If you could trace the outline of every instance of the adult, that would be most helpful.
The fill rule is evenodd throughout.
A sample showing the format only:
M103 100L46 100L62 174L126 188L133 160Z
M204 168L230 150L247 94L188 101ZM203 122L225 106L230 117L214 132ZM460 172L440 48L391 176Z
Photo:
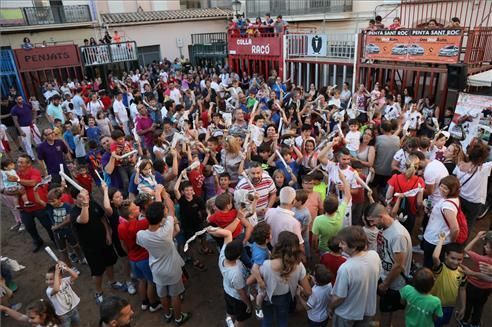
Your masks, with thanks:
M400 148L400 141L399 137L393 134L393 128L390 121L382 121L381 127L383 134L376 137L375 150L376 154L374 164L375 173L374 182L375 186L382 190L386 187L387 182L392 175L392 170L391 166L392 160L395 154Z
M369 225L375 226L382 231L382 240L378 244L378 253L381 259L382 265L382 269L380 278L381 282L378 286L378 290L380 297L381 325L387 327L391 326L392 317L392 313L403 308L401 304L400 289L406 285L406 276L409 276L412 262L412 243L410 235L400 222L392 217L383 205L376 203L369 207L366 213L366 218Z
M47 108L46 113L46 117L49 122L53 127L55 123L55 119L59 119L63 125L65 122L65 117L61 104L61 99L60 95L56 94L55 95L51 97L51 101Z
M21 48L28 50L26 49L32 49L34 46L33 45L28 37L24 37L23 42L21 45Z
M454 174L460 181L460 196L461 208L467 220L468 226L468 235L469 235L475 223L481 209L482 205L484 205L487 197L488 183L492 168L492 162L486 162L488 158L490 150L488 146L480 140L475 140L467 147L467 156L468 162L460 161L454 170Z
M424 267L432 268L433 263L432 258L432 254L439 241L439 234L443 232L446 234L446 238L443 244L444 245L454 242L458 236L459 230L459 225L457 219L458 208L460 205L460 181L457 177L450 175L440 180L438 189L441 194L440 200L434 204L430 214L429 221L425 229L421 246L424 252Z
M24 208L21 212L21 220L32 239L34 244L33 253L38 251L43 247L44 243L37 230L35 222L36 217L47 232L51 240L55 243L53 233L51 229L52 226L47 212L46 207L36 202L37 195L42 201L47 202L47 186L45 185L35 188L36 184L41 183L41 175L40 171L32 166L32 161L30 156L26 154L21 154L17 160L17 172L19 180L14 176L10 176L7 178L11 181L16 181L24 187L28 200L34 203L34 206ZM21 203L21 207L23 204L21 199Z
M443 162L448 171L449 174L453 174L453 172L455 168L458 163L459 162L463 161L463 157L464 155L461 144L458 142L454 142L450 144L449 144L446 149L444 153L444 160Z
M53 129L49 128L45 128L42 133L44 138L44 142L39 145L37 151L38 155L44 175L52 175L52 182L58 183L61 181L60 174L60 165L64 165L64 169L69 175L69 171L65 165L64 154L69 158L71 157L69 150L65 142L60 139L57 139Z
M24 148L27 154L35 161L34 153L32 147L32 140L37 146L41 141L41 135L39 130L35 123L37 114L35 110L30 104L24 102L22 96L18 96L16 99L16 104L12 107L11 111L11 115L18 132L21 137Z
M104 105L99 98L97 93L93 93L91 96L91 100L87 105L88 110L91 116L95 118L96 118L99 111L104 110Z
M100 140L101 148L102 146L103 152L101 158L101 165L103 169L104 175L104 179L109 187L113 187L119 189L123 189L123 182L121 177L116 166L116 160L115 156L111 154L110 148L112 141L111 137L107 136L103 136Z
M278 235L278 239L273 249L270 260L265 260L259 270L266 286L266 296L262 306L264 317L261 324L264 327L268 327L273 326L273 321L275 315L278 326L287 326L289 309L295 295L298 286L302 287L304 293L308 296L311 294L312 290L307 278L305 267L302 263L303 247L298 243L299 236L289 231L283 231Z
M18 192L10 192L6 190L3 178L0 178L0 199L1 203L7 207L15 221L15 225L13 225L8 229L11 231L17 230L21 232L25 230L25 228L21 221L20 211L16 207L18 203L18 199L19 195ZM3 158L3 160L9 160L11 159ZM3 271L3 266L2 269Z
M224 142L223 147L221 151L221 164L224 168L226 172L228 172L231 178L231 184L235 186L238 182L239 176L239 171L240 163L244 161L244 159L241 153L241 146L235 137L231 136L227 136Z
M156 124L154 124L153 120L149 117L148 112L145 106L141 103L137 105L138 114L135 120L136 131L139 136L143 138L143 146L150 152L152 152L153 146L153 134L156 128Z
M1 122L5 125L7 129L7 133L10 139L14 141L19 151L22 151L21 144L19 140L19 132L14 123L11 113L12 106L15 105L16 94L12 95L14 96L2 97L0 104L0 118ZM14 87L14 92L16 92L15 89Z
M115 296L110 296L101 304L99 308L100 314L99 327L131 327L131 321L133 317L134 312L131 306L128 301L122 298Z
M79 191L76 189L72 189L72 195L75 199L74 207L70 213L70 218L73 227L77 234L78 239L90 269L95 285L95 300L98 305L104 302L102 285L103 281L103 275L106 274L110 285L114 288L122 288L122 284L114 281L114 276L113 265L117 262L117 257L112 245L111 230L106 219L103 208L97 203L91 199L87 190L83 189Z
M381 271L381 261L377 253L371 250L366 250L367 238L361 226L351 226L343 229L337 234L340 239L340 249L350 257L339 268L333 290L329 307L329 311L333 317L333 326L369 326L371 318L376 312L377 290L377 284Z
M53 97L57 95L60 96L59 92L55 89L53 87L52 83L47 83L46 89L43 94L43 95L45 98L46 102L50 102L53 98Z
M280 14L276 17L276 21L273 24L274 30L276 34L278 34L283 33L285 28L289 25L288 24L283 18Z
M438 106L434 103L432 97L426 97L418 101L418 109L422 114L424 119L424 123L420 130L420 134L432 138L434 134L438 127L434 125L433 119L439 119L440 115L440 110Z
M240 129L246 132L248 128L248 123L245 119L244 111L240 108L238 108L234 110L234 123L232 124L231 129Z
M358 166L353 168L360 168L363 175L367 177L369 173L373 168L376 154L375 146L375 139L374 130L370 128L366 128L363 133L361 142L357 151L356 156L352 162L352 166L356 165Z
M442 199L442 195L439 189L440 180L449 175L447 170L443 163L438 160L431 160L427 159L423 153L419 151L413 153L419 158L420 162L420 168L424 169L423 176L425 184L425 188L424 195L427 195L427 200L430 201L430 207L437 203Z
M116 95L113 104L113 110L115 119L119 127L120 126L123 130L125 134L126 135L130 135L129 120L128 113L126 107L123 102L123 93L119 91Z
M248 177L251 183L251 184L244 178L240 180L236 187L236 190L246 190L249 192L253 192L257 193L259 197L257 201L256 210L256 214L261 221L265 216L266 210L272 207L276 200L276 188L275 184L273 180L268 173L264 171L260 164L257 162L252 162L248 171Z
M340 95L340 99L342 108L346 109L351 97L352 97L352 93L350 89L350 86L348 82L344 82L342 88L341 94Z
M271 238L270 242L272 246L275 246L279 238L279 235L284 231L288 231L293 233L298 236L299 244L305 244L302 235L300 222L294 217L294 213L292 210L296 195L296 190L289 186L281 188L280 193L280 206L276 208L272 208L268 209L265 216L265 221L271 226ZM300 250L304 251L304 246L302 246Z
M419 158L416 155L412 154L408 157L406 164L406 170L400 174L395 174L388 180L388 188L386 194L386 201L392 207L391 214L393 216L399 214L401 210L407 217L403 224L410 234L412 234L416 219L418 209L421 208L423 201L423 190L425 186L424 180L420 177L417 174L420 162ZM416 195L405 197L395 195L395 193L401 194L417 188L421 188L422 192L419 191Z
M76 89L76 93L72 99L73 109L75 113L78 117L79 119L87 115L87 109L84 100L82 96L83 90L80 86Z

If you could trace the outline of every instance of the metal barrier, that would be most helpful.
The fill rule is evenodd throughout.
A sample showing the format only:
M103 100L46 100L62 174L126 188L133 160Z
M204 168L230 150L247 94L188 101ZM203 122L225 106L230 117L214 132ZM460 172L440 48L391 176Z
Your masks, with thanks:
M467 40L466 45L466 51L465 56L464 63L476 65L477 64L481 64L485 62L492 62L492 27L478 27L469 31Z
M91 22L92 20L90 10L88 5L73 5L71 6L61 6L39 7L31 7L19 8L22 10L24 17L24 25L38 25L57 24L70 23Z
M201 33L191 34L192 44L195 45L207 45L221 43L226 43L227 41L227 33L225 32L221 32L219 33Z
M328 34L327 41L327 53L326 58L353 59L356 51L355 39L355 35L351 33L336 33L332 34ZM308 57L308 38L310 34L286 34L287 42L287 60L295 58Z
M134 61L138 60L138 58L136 42L132 41L127 41L127 42L104 44L93 46L80 46L81 56L84 66L92 66L117 62Z

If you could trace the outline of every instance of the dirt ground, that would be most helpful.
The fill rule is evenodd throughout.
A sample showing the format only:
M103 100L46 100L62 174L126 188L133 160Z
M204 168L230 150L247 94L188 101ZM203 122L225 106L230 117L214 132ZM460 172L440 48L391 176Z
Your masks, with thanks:
M31 238L26 231L20 232L9 231L9 227L14 224L14 220L10 212L2 204L0 208L1 240L1 254L17 260L21 264L27 267L23 270L12 274L19 287L12 300L13 303L21 302L25 306L35 299L46 298L44 277L47 270L53 262L44 250L33 254ZM184 310L192 313L192 319L184 326L224 326L225 310L222 287L222 280L217 264L217 254L202 258L208 269L207 272L197 272L187 265L190 278L186 286ZM81 302L78 307L84 327L97 326L99 313L93 297L94 289L88 266L78 265L81 273L73 288L80 298ZM133 325L137 327L167 325L163 319L162 311L154 313L140 311L140 302L138 296L106 288L104 291L105 295L113 294L127 298L131 303L135 312ZM290 324L294 326L307 326L305 312L297 312L291 315ZM492 322L492 300L489 300L484 311L483 322ZM41 236L49 246L55 249L55 245L51 242L45 230L38 223L37 226ZM2 317L0 326L26 326L8 318ZM487 229L490 224L491 214L477 224L478 230ZM404 326L403 314L401 310L395 317L393 326ZM121 259L116 265L115 270L117 279L122 280L123 276ZM247 326L260 326L259 321L252 318L248 321ZM100 198L99 194L95 194L95 198ZM453 321L450 326L456 326ZM416 257L417 262L422 258Z

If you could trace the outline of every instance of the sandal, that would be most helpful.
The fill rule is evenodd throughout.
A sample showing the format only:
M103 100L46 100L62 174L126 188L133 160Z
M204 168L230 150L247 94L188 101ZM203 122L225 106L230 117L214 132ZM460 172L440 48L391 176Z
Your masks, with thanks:
M197 260L198 261L193 262L193 268L198 271L203 272L205 272L207 269L201 262Z

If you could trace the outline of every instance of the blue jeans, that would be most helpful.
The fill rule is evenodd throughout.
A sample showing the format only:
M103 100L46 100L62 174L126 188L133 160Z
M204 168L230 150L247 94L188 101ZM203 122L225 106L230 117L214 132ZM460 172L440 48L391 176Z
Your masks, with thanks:
M276 316L277 326L282 327L288 327L288 317L290 304L291 300L291 295L289 291L287 294L281 295L272 296L271 302L265 301L263 303L262 308L264 316L261 326L264 327L269 327L274 326L273 324L274 316Z
M62 322L61 327L71 327L73 323L73 325L81 326L80 325L80 316L77 308L75 308L73 309L67 313L61 316L60 317Z
M39 219L38 220L47 232L51 240L55 243L54 235L51 229L52 225L46 209L37 210L32 212L21 211L20 213L22 222L28 232L32 238L35 245L43 244L43 241L38 232L36 227L35 218Z

